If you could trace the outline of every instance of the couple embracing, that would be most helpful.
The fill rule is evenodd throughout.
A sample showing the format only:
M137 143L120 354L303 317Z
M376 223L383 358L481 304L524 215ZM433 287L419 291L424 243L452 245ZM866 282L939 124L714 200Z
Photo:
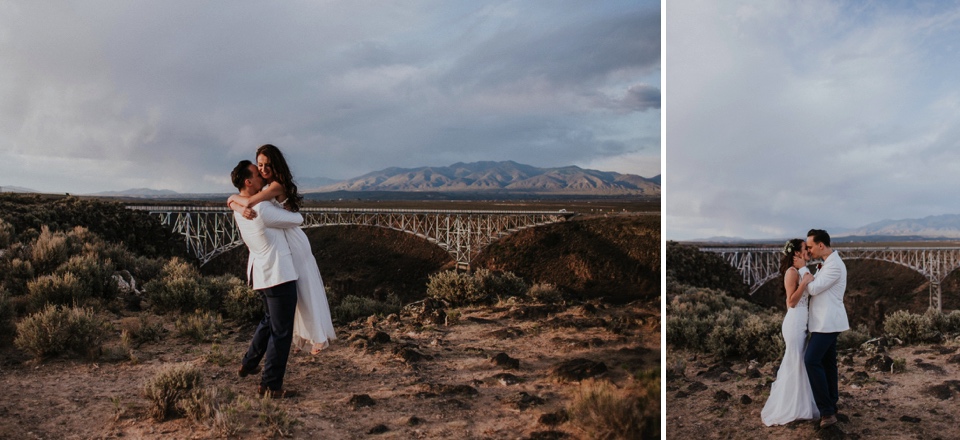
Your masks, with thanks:
M231 181L240 193L229 198L228 205L235 211L234 216L243 240L250 252L246 271L248 282L260 293L265 305L265 314L255 331L249 347L241 362L238 376L243 377L260 372L260 361L264 362L258 394L275 398L292 397L298 393L282 386L291 347L296 351L309 348L314 355L336 338L322 280L307 237L300 227L304 219L298 211L302 200L285 160L278 147L268 144L257 149L257 165L247 160L241 161L231 173Z
M788 241L784 248L779 271L783 275L788 309L782 325L782 332L786 347L784 356L768 399L761 413L762 420L768 426L786 424L795 420L807 420L820 418L820 428L837 423L838 382L837 341L839 333L850 328L843 302L847 273L845 265L838 254L831 248L829 235L825 230L813 229L808 232L806 240L796 239ZM806 265L810 259L821 259L823 263L815 274L811 274Z

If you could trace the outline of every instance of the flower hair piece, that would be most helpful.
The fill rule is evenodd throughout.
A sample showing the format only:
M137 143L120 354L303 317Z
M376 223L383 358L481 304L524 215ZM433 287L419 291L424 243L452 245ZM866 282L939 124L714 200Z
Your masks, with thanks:
M788 240L785 245L782 251L784 255L788 256L793 254L794 250L794 248L793 243L789 240Z

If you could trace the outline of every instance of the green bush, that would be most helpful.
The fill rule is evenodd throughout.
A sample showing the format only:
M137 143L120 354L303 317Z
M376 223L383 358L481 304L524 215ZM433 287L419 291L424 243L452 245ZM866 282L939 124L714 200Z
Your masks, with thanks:
M177 320L175 324L179 336L186 337L196 342L206 342L218 338L223 326L222 318L219 314L215 314L208 311L197 310L194 314L181 316Z
M504 298L521 296L526 293L529 287L523 279L510 272L495 273L487 269L477 269L473 275L479 284L481 289L490 298Z
M349 322L359 318L367 317L372 315L385 316L394 313L398 313L402 307L399 299L395 294L390 294L385 301L379 301L373 298L364 297L360 297L353 295L346 295L333 310L334 317L340 322Z
M11 245L14 241L16 237L15 230L14 226L4 220L0 217L0 249L4 249Z
M209 291L201 282L203 281L198 271L194 266L179 258L173 258L164 265L159 276L146 284L144 289L154 308L160 313L174 311L189 313L197 309L206 310L210 309L213 299Z
M27 283L28 294L30 299L31 310L40 310L49 304L56 305L73 305L82 306L86 305L91 297L89 291L85 290L78 277L72 273L68 272L63 274L45 275Z
M15 311L9 299L9 295L7 292L0 290L0 345L10 341L9 336L14 333L13 319L15 316Z
M54 273L60 275L73 274L80 281L81 287L87 297L101 298L107 301L113 300L117 295L119 290L116 282L113 278L116 269L110 259L102 260L94 253L70 256L69 260L59 266Z
M106 324L100 319L96 317L92 309L72 307L68 308L60 306L48 305L42 311L28 316L20 321L17 325L17 336L14 342L18 348L28 352L38 359L53 355L64 353L70 353L89 356L98 356L102 347L102 342L107 333Z
M3 288L16 296L23 295L28 293L28 282L35 278L35 272L29 259L23 259L15 257L10 259L0 259L0 274L3 278ZM13 255L14 251L7 251Z
M666 337L668 346L676 348L685 348L727 357L736 357L769 361L778 359L783 355L784 345L781 328L783 316L778 313L773 313L741 299L732 298L722 291L675 284L667 287L674 291L667 307Z
M534 301L546 304L552 304L561 302L564 298L563 294L554 285L547 283L537 283L530 287L527 292L527 296Z
M168 365L164 367L144 385L144 395L151 402L150 413L153 418L158 421L163 421L173 413L185 414L184 407L191 407L186 401L191 398L193 391L200 388L202 384L202 377L201 370L195 365L183 363L183 364Z
M837 340L837 349L839 350L859 348L862 344L871 338L867 326L863 324L859 324L855 329L851 329L840 333Z
M452 306L458 306L488 303L498 297L510 297L523 295L527 291L528 287L524 281L511 272L495 273L485 269L480 269L472 274L464 272L448 271L437 273L430 276L427 286L427 297L443 301Z
M31 244L31 264L38 274L48 274L60 265L67 261L69 254L69 249L66 234L59 232L54 233L46 225L42 225L40 236Z
M239 282L229 290L223 300L226 316L240 323L254 323L259 321L264 315L264 308L262 296L257 292L238 279L235 279Z
M120 320L120 329L127 334L131 342L138 346L144 343L158 341L162 339L164 330L161 322L155 320L152 322L146 314L141 314L135 318L125 318Z
M884 322L884 331L887 335L898 338L907 343L923 342L933 340L938 336L938 332L935 321L935 315L929 314L918 315L904 310L898 310L886 316Z

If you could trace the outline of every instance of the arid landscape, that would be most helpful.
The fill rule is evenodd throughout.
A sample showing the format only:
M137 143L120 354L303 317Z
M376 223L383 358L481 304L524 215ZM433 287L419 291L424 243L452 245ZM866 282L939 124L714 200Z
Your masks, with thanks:
M907 269L887 263L855 260L848 262L847 311L855 328L841 334L839 423L822 431L814 421L798 421L785 426L765 427L759 416L775 378L783 348L772 337L779 334L784 309L767 303L780 294L772 282L757 293L768 297L753 305L733 270L715 257L670 242L667 252L667 295L666 432L668 438L874 439L944 439L960 437L957 422L960 415L954 403L960 394L960 312L955 310L956 274L950 276L943 285L945 299L942 313L928 312L929 292L924 278Z
M569 222L524 230L492 244L476 261L475 268L515 274L530 284L549 284L548 294L494 297L486 304L446 304L424 297L429 276L453 266L446 252L409 234L373 228L331 227L307 231L327 285L339 340L316 356L300 353L292 356L284 385L301 393L291 399L263 400L256 396L257 376L239 378L236 371L253 329L253 322L230 318L237 305L226 298L208 314L177 309L155 291L165 289L167 272L190 270L167 261L165 256L134 258L96 239L84 251L132 263L131 273L152 273L155 285L140 281L134 290L86 300L108 329L97 353L77 353L71 349L38 357L13 342L14 327L35 310L41 283L18 272L5 280L5 305L0 310L7 336L0 341L0 384L9 391L0 398L0 438L378 438L589 439L599 435L591 396L629 406L624 426L644 426L644 438L659 438L660 396L659 216L617 214L579 217ZM160 420L144 389L173 367L200 371L193 395ZM4 256L7 269L24 267L12 254L32 260L34 250L62 238L71 250L87 232L31 233L19 217L10 220L25 246L12 244ZM195 277L214 294L234 284L235 263L246 260L239 248L206 265ZM213 322L202 335L187 332L188 323L203 319ZM37 201L32 211L40 222L63 220L42 214L48 201ZM76 202L59 200L51 213L70 209ZM48 276L78 265L72 259ZM103 209L108 215L127 216L126 212ZM91 233L105 226L88 221ZM40 277L41 259L33 276ZM208 317L223 314L221 322ZM358 306L350 299L365 298ZM159 244L140 243L145 249Z

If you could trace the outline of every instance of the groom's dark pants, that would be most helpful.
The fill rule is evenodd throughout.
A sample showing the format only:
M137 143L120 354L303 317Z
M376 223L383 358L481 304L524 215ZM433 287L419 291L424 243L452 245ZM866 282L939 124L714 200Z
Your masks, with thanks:
M260 360L265 358L263 372L261 380L261 386L273 390L281 390L292 343L294 318L297 302L296 281L290 281L282 284L259 290L265 303L265 314L255 331L250 345L242 361L243 367L248 370L252 370L259 364Z
M838 373L836 343L839 333L812 333L804 356L804 361L816 404L822 417L830 416L837 414L838 390Z

